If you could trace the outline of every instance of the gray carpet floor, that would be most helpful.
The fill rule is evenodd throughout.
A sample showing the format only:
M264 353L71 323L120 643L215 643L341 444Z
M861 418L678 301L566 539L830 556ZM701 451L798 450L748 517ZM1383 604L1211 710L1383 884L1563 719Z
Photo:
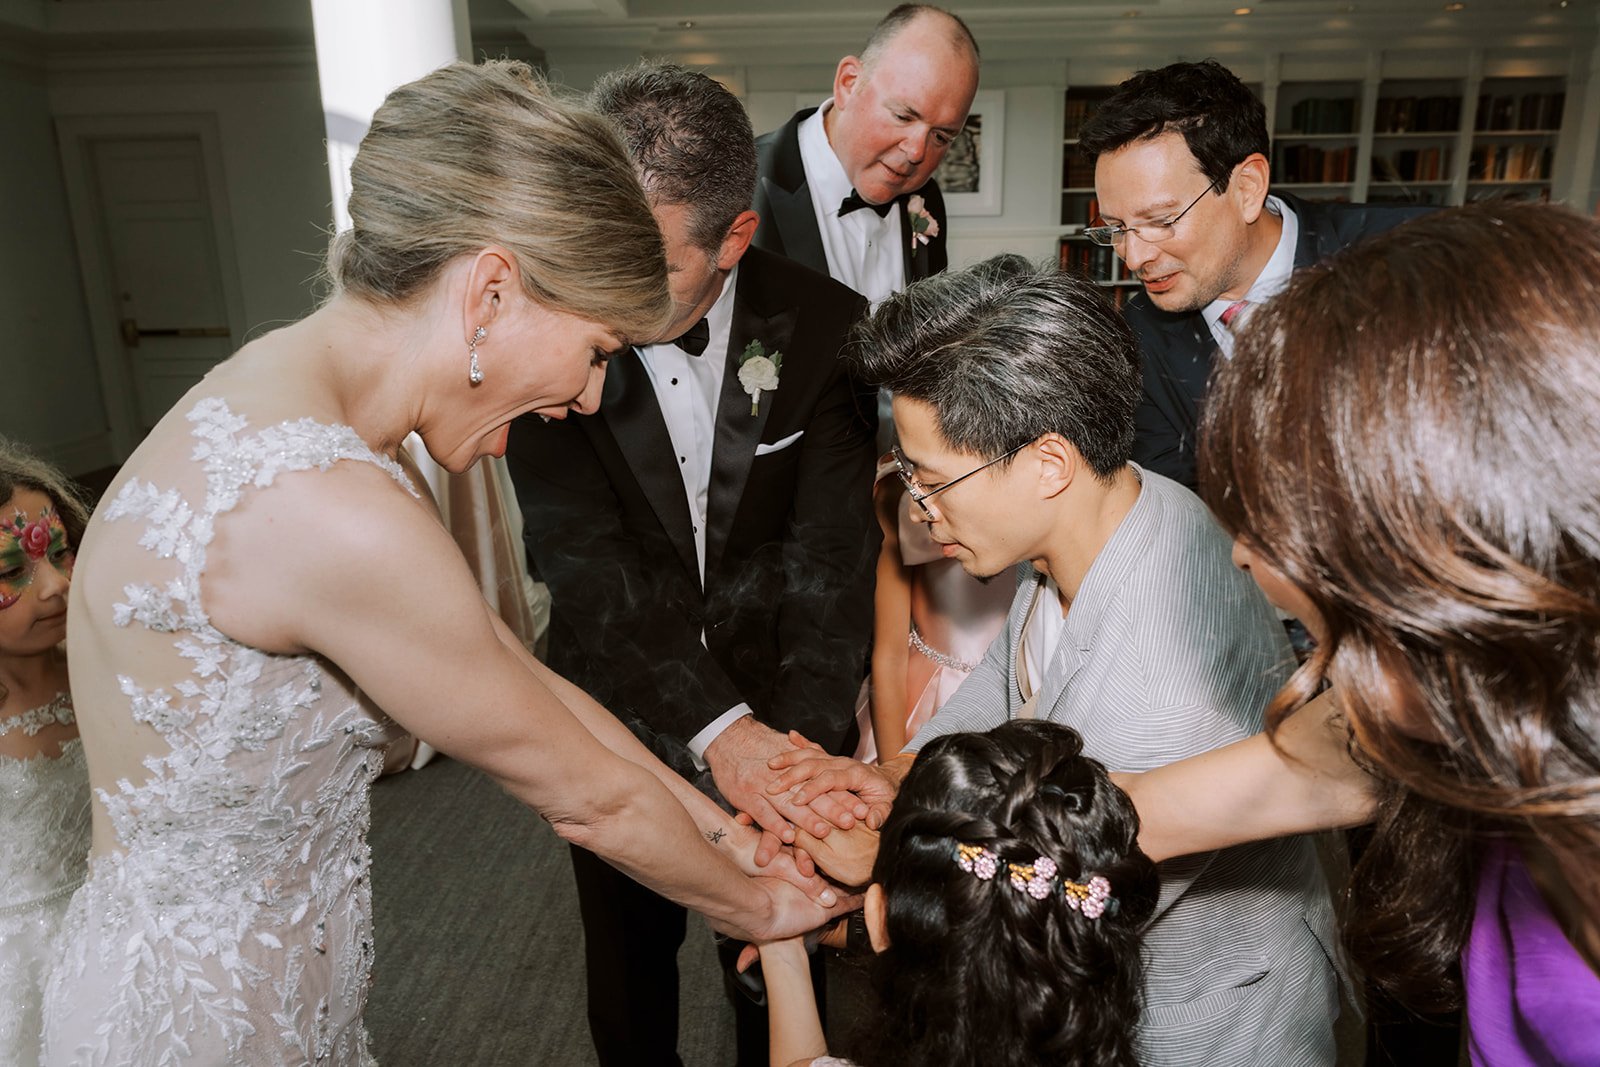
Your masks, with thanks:
M586 1026L581 927L567 848L540 818L513 800L478 771L442 757L422 770L382 779L375 785L371 836L376 940L375 980L366 1017L373 1050L381 1067L532 1067L585 1067L596 1063ZM680 1054L687 1067L709 1067L733 1062L733 1021L707 927L694 916L679 961L682 976Z

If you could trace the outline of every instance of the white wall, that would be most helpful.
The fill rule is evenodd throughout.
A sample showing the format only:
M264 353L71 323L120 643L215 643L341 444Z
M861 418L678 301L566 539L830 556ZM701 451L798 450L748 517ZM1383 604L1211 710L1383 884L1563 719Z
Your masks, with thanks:
M103 407L56 146L44 73L36 67L0 61L0 182L0 312L0 433L20 440L75 470L88 470L111 461L106 448L107 419Z
M0 133L9 149L0 155L0 194L11 209L0 215L0 362L9 395L23 399L0 423L0 427L75 474L116 463L88 323L91 313L115 319L109 294L83 292L53 122L67 117L210 115L217 125L226 189L226 225L231 229L242 291L246 339L304 315L313 305L330 215L320 100L312 54L302 48L286 54L242 59L218 54L208 58L159 56L99 64L76 59L49 74L12 65L0 66Z

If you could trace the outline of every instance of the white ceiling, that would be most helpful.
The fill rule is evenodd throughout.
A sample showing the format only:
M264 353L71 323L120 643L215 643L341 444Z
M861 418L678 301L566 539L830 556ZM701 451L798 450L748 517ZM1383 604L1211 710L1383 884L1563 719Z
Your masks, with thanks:
M1472 46L1515 49L1593 47L1600 20L1600 0L1469 0L1461 12L1447 13L1441 0L1027 0L950 0L950 6L970 23L987 59L1043 60L1124 51L1184 53L1186 48L1271 42L1276 47L1426 48ZM601 58L639 53L675 55L708 65L770 52L782 63L830 62L856 46L893 0L866 5L856 0L467 0L474 36L482 47L520 41L547 54ZM0 37L57 51L167 47L310 45L309 0L0 0ZM1248 16L1232 13L1243 4L1253 9Z

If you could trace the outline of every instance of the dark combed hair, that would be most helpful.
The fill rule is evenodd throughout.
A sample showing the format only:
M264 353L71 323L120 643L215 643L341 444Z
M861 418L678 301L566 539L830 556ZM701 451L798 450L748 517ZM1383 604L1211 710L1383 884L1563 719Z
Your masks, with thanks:
M1234 167L1253 154L1269 155L1269 142L1264 104L1229 70L1214 59L1197 62L1180 62L1158 69L1140 71L1120 85L1093 113L1079 132L1078 149L1092 164L1102 154L1170 132L1181 133L1189 150L1203 172L1220 192L1227 188Z
M714 252L737 216L749 208L754 195L757 167L752 127L742 104L729 90L707 75L674 64L643 62L602 75L589 93L589 104L615 124L650 196L656 201L692 207L691 237L697 246Z
M1330 679L1338 692L1357 756L1385 781L1373 840L1354 871L1347 943L1375 981L1414 1007L1442 1006L1460 996L1457 960L1470 928L1477 852L1486 835L1507 834L1552 856L1581 895L1600 848L1600 490L1593 473L1600 435L1600 225L1557 206L1494 202L1428 215L1347 249L1327 265L1297 275L1285 292L1254 314L1210 386L1199 458L1203 493L1220 520L1307 595L1323 622L1323 641L1267 711L1272 728Z
M979 47L973 34L965 22L954 13L933 5L918 3L903 3L890 10L873 28L859 55L865 65L870 66L896 36L913 22L925 16L939 17L947 21L951 31L952 43L970 48L973 60L977 61L980 57Z
M846 356L862 379L933 407L941 434L955 449L992 459L1047 433L1058 433L1077 449L1096 476L1106 480L1128 463L1132 448L1135 410L1141 391L1140 359L1131 329L1093 283L1048 265L1036 267L1016 255L1004 255L961 271L941 273L888 298L858 329Z
M872 877L886 892L888 949L869 964L882 1009L848 1053L869 1066L929 1067L979 1063L993 1067L1058 1064L1133 1065L1142 979L1141 930L1153 912L1160 885L1154 865L1137 847L1138 819L1130 800L1109 780L1101 764L1082 755L1081 737L1063 725L1015 719L988 732L948 734L926 745L911 768L883 830ZM1004 863L1032 864L1040 855L1054 860L1061 876L1082 883L1098 873L1109 880L1117 906L1093 920L1069 908L1061 891L1039 900L1010 886ZM999 856L1003 865L994 879L984 880L956 866L957 844L979 844Z
M79 546L88 523L91 509L87 498L80 487L60 471L17 442L0 436L0 506L9 502L18 489L34 490L50 498L67 531L69 545L74 551Z

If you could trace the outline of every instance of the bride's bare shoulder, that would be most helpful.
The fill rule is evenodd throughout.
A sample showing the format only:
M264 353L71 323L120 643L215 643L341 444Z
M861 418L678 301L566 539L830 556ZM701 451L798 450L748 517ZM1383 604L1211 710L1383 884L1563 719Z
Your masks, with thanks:
M431 508L382 465L345 458L327 467L281 473L268 487L246 493L235 508L215 520L202 587L203 604L214 625L234 639L272 652L303 652L300 627L307 605L337 603L368 582L392 580L398 574L426 575L431 558L454 547Z

